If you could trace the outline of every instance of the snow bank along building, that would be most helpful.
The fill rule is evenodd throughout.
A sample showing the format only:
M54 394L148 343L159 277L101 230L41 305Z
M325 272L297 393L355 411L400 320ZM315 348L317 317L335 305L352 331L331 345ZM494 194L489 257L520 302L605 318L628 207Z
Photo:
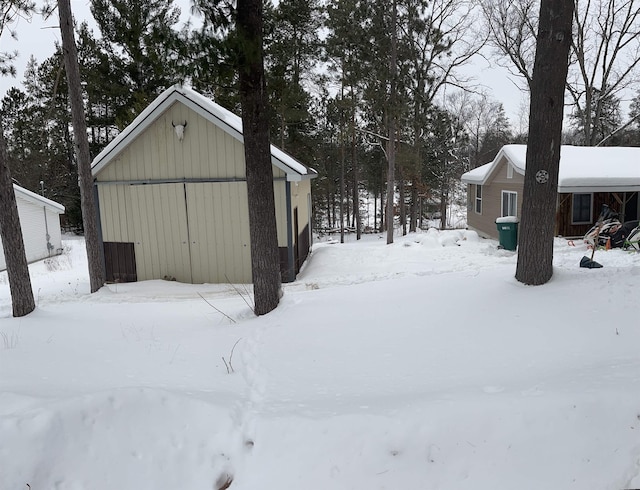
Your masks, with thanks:
M30 263L62 253L61 237L60 216L65 210L64 206L60 204L14 184L14 189L27 261ZM6 264L1 241L0 242L0 270L6 270Z
M103 242L107 282L121 282L154 279L170 279L188 283L252 283L247 190L241 118L189 88L175 85L164 92L92 161L92 172L97 190L101 236ZM308 254L311 244L311 179L317 176L317 172L271 145L280 264L283 282L292 281Z
M620 213L620 218L625 221L640 219L640 203L638 197L640 190L640 148L624 147L581 147L562 145L560 155L555 235L570 237L583 236L597 219L603 204L607 204L614 210ZM498 217L513 216L520 218L523 204L522 199L526 161L526 145L506 145L499 152L493 161L463 174L462 182L466 184L468 192L467 215L468 226L483 236L498 238L498 233L495 221Z

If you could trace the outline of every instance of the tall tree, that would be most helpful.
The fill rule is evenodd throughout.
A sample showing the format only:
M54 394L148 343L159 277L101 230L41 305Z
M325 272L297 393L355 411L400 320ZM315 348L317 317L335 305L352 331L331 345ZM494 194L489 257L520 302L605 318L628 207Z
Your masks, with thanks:
M111 72L110 77L101 84L107 92L113 92L116 86L125 98L116 116L118 126L122 129L146 107L160 92L179 80L177 69L178 34L173 28L179 20L180 9L173 5L173 0L91 0L91 11L100 30L103 41L102 45L107 49Z
M536 52L531 89L530 127L526 158L526 165L523 200L526 204L522 209L516 279L524 284L537 285L546 283L552 276L553 243L564 101L564 91L568 67L568 58L572 37L572 18L574 6L573 0L541 0Z
M271 161L268 106L263 57L263 0L238 0L236 9L236 39L240 94L242 113L247 185L249 200L249 218L251 249L252 272L254 288L255 314L260 315L268 313L277 307L281 292L281 281L279 263L273 182L273 171Z
M608 141L610 145L615 143L615 139L611 137L615 131L621 127L622 121L620 110L620 100L608 91L601 91L592 87L592 93L589 97L590 109L577 104L576 105L571 115L571 122L576 131L574 144L593 146L599 146L603 141ZM588 129L586 125L592 126Z
M428 112L428 122L425 129L428 135L423 142L422 153L424 157L422 167L423 179L439 198L439 210L442 229L446 228L448 223L448 205L462 174L468 166L468 157L467 153L468 137L460 123L448 112L432 106Z
M29 273L19 215L9 165L7 147L2 128L0 124L0 237L2 241L12 301L13 316L18 317L24 316L35 310L35 303ZM19 16L26 15L32 15L34 8L33 2L16 1L2 2L0 13L0 37ZM12 63L15 54L3 53L0 56L0 73L5 74L16 73Z
M321 45L319 38L322 17L319 0L281 0L265 19L265 66L272 119L271 134L274 142L294 156L308 151L314 124L309 111L310 105L310 96L304 86L313 82L314 75L313 71L320 61Z
M389 69L390 79L388 101L388 137L387 156L388 160L387 181L387 244L393 243L394 239L394 202L395 180L396 135L397 113L396 103L397 97L397 74L398 70L397 65L397 7L396 0L392 0L391 13L391 48L389 58Z
M640 82L640 57L638 53L640 49L640 4L633 0L576 0L574 15L574 30L571 63L576 68L570 71L567 87L577 113L581 114L584 121L582 125L582 139L585 146L593 146L617 128L605 128L609 120L610 102L619 98L622 91Z
M0 235L2 241L12 301L13 317L23 317L35 309L35 303L29 273L18 210L11 175L7 164L8 156L4 137L0 130Z
M484 0L480 3L489 34L488 42L494 49L497 55L495 59L498 64L508 69L511 73L524 79L528 90L531 86L536 47L536 33L538 29L538 0Z
M28 62L23 82L24 90L11 89L2 100L2 108L12 175L20 185L63 204L65 208L65 224L76 230L82 230L79 191L76 164L73 154L73 146L67 89L61 49L57 49L53 55L39 64L33 58Z
M58 7L64 60L67 79L73 126L73 133L79 181L85 240L87 252L91 293L95 292L104 285L105 277L102 249L98 231L98 219L97 208L91 172L91 162L87 132L77 50L74 34L72 13L69 0L58 0Z
M606 119L607 102L620 98L622 93L640 82L640 30L638 26L640 19L640 4L633 0L576 0L573 16L575 34L572 38L566 87L575 110L584 122L579 126L582 131L581 143L590 146L598 144L604 131L599 124ZM513 72L525 80L530 90L532 82L533 54L537 21L534 10L537 0L483 0L482 4L490 34L491 44L501 53Z

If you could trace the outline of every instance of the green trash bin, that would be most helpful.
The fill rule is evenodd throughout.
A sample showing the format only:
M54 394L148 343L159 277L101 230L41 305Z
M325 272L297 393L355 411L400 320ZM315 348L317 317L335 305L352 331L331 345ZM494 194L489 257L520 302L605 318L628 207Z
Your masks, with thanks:
M519 220L513 216L507 216L496 219L496 223L499 234L499 239L500 247L507 250L515 251L517 247L517 240L518 224Z

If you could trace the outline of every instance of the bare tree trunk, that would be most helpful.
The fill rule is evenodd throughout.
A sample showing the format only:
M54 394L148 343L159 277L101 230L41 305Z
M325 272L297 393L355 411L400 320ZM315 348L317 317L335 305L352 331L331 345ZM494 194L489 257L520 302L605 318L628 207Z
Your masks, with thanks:
M357 146L356 133L355 129L356 125L355 118L356 107L354 91L353 87L351 88L352 98L352 112L351 116L352 138L352 146L351 151L352 155L353 177L353 203L356 232L356 239L361 240L361 218L359 202L359 176L357 160Z
M70 0L58 0L58 7L64 59L68 83L69 99L72 114L73 134L80 192L84 231L87 254L91 293L95 292L103 286L105 281L105 273L103 263L103 256L98 229L98 215L91 171L91 162L81 85L77 51L73 29L73 23Z
M345 188L344 195L345 213L345 217L346 227L348 228L353 226L353 223L351 211L351 191L350 180L348 177L348 171L346 165L346 155L345 157L345 171L344 182ZM345 138L345 153L346 151L346 145L347 143Z
M400 168L398 172L399 176L399 194L400 216L400 220L402 228L402 234L404 237L407 233L406 212L406 207L405 203L406 199L405 192L405 181Z
M332 194L327 189L326 196L326 203L327 223L328 227L330 230L333 226L332 205Z
M417 228L417 203L418 199L417 186L417 180L413 178L411 188L411 195L410 218L410 223L409 232L416 232Z
M526 166L516 279L524 284L537 285L546 283L552 277L553 240L556 206L565 85L568 68L568 55L571 44L572 17L574 6L573 0L541 0L540 18L535 61L531 89L529 135L526 158Z
M2 129L0 127L0 236L2 241L12 302L13 317L21 317L27 315L35 309L35 304L23 239L15 194L8 164L7 148Z
M344 221L345 215L344 211L345 201L345 154L342 118L341 119L341 142L340 146L341 150L340 155L341 160L340 175L340 201L339 205L340 219L340 243L344 243L345 226Z
M386 224L386 221L385 190L383 186L380 191L380 232L381 232L387 228L385 228Z
M248 198L252 272L254 286L255 314L262 315L270 312L278 306L281 290L281 282L275 210L274 185L270 146L268 114L268 104L264 71L262 34L263 26L263 0L237 0L237 28L239 43L238 62L243 128Z
M447 227L447 211L448 197L448 193L447 189L444 184L441 188L440 201L440 206L441 222L440 229L444 231Z
M387 154L388 158L387 185L387 210L386 214L387 232L387 244L393 243L394 231L394 212L393 208L394 198L395 170L395 153L396 131L396 92L397 58L397 11L396 0L393 0L391 5L392 11L391 25L392 30L391 37L391 51L389 63L390 73L390 92L388 106L388 130L389 134Z
M376 232L377 230L377 208L378 196L377 192L378 191L374 192L374 212L373 231Z

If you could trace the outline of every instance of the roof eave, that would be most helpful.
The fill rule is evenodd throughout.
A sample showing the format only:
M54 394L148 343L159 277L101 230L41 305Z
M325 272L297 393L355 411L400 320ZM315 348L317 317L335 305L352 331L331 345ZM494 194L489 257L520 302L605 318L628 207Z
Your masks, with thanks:
M620 192L640 192L640 184L633 185L623 185L601 186L586 185L582 186L578 185L558 185L558 193L568 194L571 193L597 193Z
M34 204L44 206L55 212L59 214L64 214L65 210L65 206L61 204L39 195L27 189L17 185L18 184L13 184L14 190L14 194L19 195L24 199Z
M163 99L157 100L144 110L132 122L123 132L94 159L91 166L94 177L118 155L131 141L137 137L151 124L170 106L175 102L180 102L206 119L221 127L234 138L244 144L243 134L236 128L224 120L224 116L217 115L199 102L199 98L191 98L176 85L166 91ZM298 181L315 178L318 173L296 160L295 162L306 168L306 173L301 173L287 164L275 155L277 148L271 145L271 160L273 165L285 172L288 181Z

